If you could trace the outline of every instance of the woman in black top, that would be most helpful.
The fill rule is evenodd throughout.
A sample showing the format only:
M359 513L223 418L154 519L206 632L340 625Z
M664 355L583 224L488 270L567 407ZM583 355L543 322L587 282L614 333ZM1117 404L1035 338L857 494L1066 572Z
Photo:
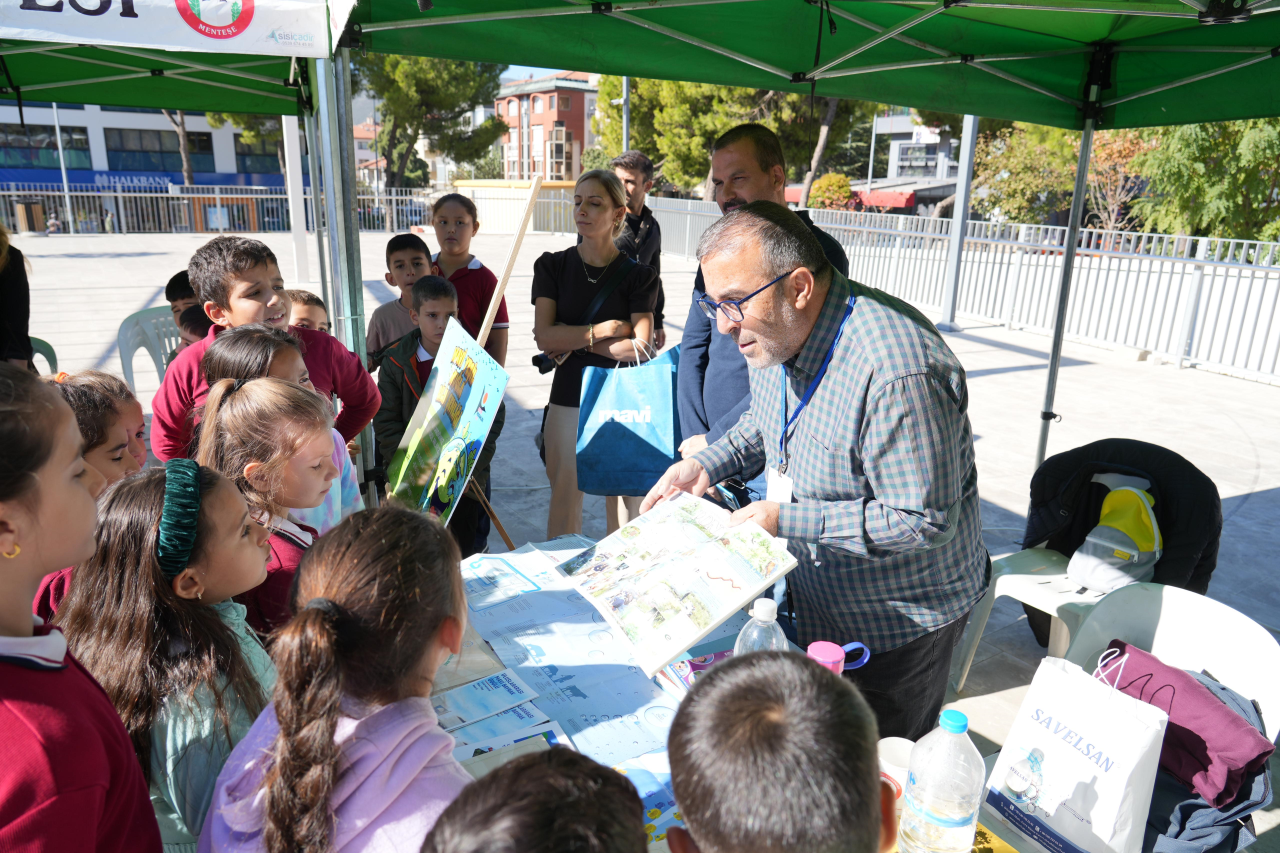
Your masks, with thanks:
M0 358L26 369L33 353L28 331L30 312L29 282L22 253L9 243L9 232L0 224Z
M582 174L575 187L574 213L581 244L558 253L544 253L535 264L532 293L535 310L534 340L542 351L554 357L566 356L555 372L544 432L546 468L552 491L548 519L547 538L582 531L583 492L578 491L575 448L583 367L590 366L612 368L652 357L653 315L659 287L657 275L653 268L635 263L591 318L583 317L596 295L628 261L613 244L624 223L626 195L621 183L612 171L594 170ZM610 496L606 500L608 532L612 532L637 514L641 498Z

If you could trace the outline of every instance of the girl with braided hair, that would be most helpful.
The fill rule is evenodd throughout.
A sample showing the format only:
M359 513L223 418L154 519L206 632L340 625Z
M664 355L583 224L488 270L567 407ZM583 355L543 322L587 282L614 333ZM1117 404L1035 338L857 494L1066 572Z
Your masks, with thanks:
M274 637L272 651L279 675L272 702L231 756L219 778L213 804L200 841L200 853L356 853L417 851L439 815L472 779L452 756L454 741L440 726L430 698L438 667L461 647L466 607L455 542L434 518L407 510L385 507L349 516L309 549L298 570L293 593L294 617Z

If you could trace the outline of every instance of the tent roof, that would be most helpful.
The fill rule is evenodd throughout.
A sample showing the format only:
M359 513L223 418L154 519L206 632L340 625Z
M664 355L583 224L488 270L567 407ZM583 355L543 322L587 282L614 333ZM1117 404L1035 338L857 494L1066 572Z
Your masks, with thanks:
M15 85L24 100L245 113L291 114L297 111L297 88L288 84L292 67L290 58L221 53L167 52L130 47L71 45L3 40L0 51L8 77L0 70L0 95L13 99ZM299 59L295 81L307 64Z
M858 99L1074 128L1082 127L1091 65L1097 83L1094 111L1101 127L1140 127L1280 115L1280 35L1279 0L829 0L836 33L820 18L822 5L804 0L630 0L590 3L555 0L436 0L433 10L420 13L414 0L363 0L352 13L353 36L368 50L794 91ZM1202 25L1200 17L1221 19L1249 16L1244 22ZM813 62L819 31L822 35L820 62Z

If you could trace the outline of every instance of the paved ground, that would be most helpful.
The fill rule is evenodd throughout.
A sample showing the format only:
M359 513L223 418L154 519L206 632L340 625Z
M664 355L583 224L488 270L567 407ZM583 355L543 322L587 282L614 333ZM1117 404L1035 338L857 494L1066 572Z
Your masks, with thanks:
M1052 429L1049 454L1105 437L1132 437L1167 446L1191 460L1218 483L1225 521L1220 560L1208 593L1280 634L1280 584L1276 580L1280 535L1275 519L1280 510L1280 388L1209 373L1135 361L1129 354L1067 344L1055 409L1064 416ZM32 333L53 343L63 369L120 369L114 339L121 319L142 308L163 304L163 284L206 237L182 235L133 235L15 239L32 264ZM987 544L995 557L1015 550L1022 529L1038 431L1049 341L1046 337L975 323L946 337L968 371ZM537 233L526 238L508 291L512 328L507 424L495 460L495 505L515 543L544 539L548 488L533 442L550 382L530 367L532 314L529 298L533 262L541 252L563 249L571 238ZM992 613L965 689L954 704L970 714L984 754L1001 744L1043 651L1033 641L1019 605L1002 598ZM670 344L677 343L688 307L694 264L680 257L663 257ZM382 281L384 236L366 233L361 240L367 312L395 295ZM510 238L480 234L472 250L493 269L501 268ZM1280 850L1279 804L1259 818L1260 850ZM279 253L286 280L292 282L294 266L287 234L263 237ZM587 498L585 533L604 535L602 500ZM136 361L140 394L147 403L158 382L144 355ZM496 533L490 539L496 551L503 547ZM313 244L310 270L317 269Z

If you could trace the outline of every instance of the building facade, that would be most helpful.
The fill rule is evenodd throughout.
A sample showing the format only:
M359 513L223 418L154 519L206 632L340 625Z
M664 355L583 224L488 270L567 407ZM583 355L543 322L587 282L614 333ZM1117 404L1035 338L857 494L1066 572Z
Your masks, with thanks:
M58 114L68 181L75 184L158 186L183 183L177 132L160 110L58 103ZM244 143L239 132L229 125L213 129L203 113L187 112L185 118L193 177L197 185L282 187L284 183L274 143ZM14 100L0 101L0 184L62 183L52 103L24 100L21 115Z
M594 144L590 121L596 110L597 87L588 74L567 71L541 78L509 82L501 87L495 106L495 115L507 123L509 131L502 140L504 177L508 179L528 179L539 174L546 180L575 180L581 173L581 152Z

